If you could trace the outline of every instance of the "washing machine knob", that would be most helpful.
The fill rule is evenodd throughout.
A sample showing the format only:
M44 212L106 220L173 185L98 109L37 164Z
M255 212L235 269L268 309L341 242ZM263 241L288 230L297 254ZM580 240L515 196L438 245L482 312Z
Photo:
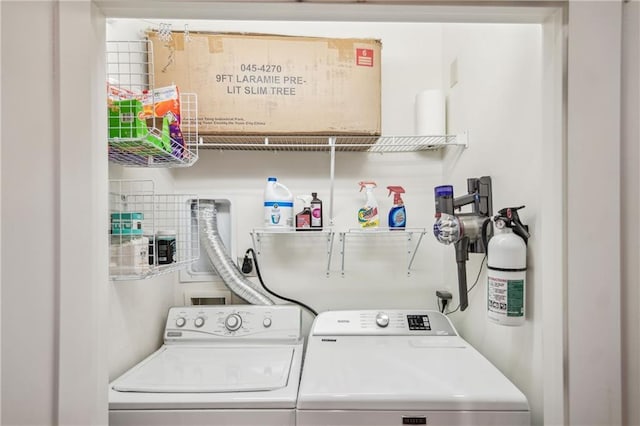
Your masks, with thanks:
M271 318L264 318L263 322L263 326L266 328L268 328L272 325L272 321Z
M378 313L376 316L376 324L380 327L384 328L388 326L389 322L389 317L387 314L383 313Z
M203 326L205 322L205 319L202 317L197 317L194 321L194 323L195 327L199 328Z
M186 324L186 319L183 317L178 317L175 322L177 327L181 328L182 327Z
M233 313L235 314L230 314L225 320L225 327L230 331L235 331L239 329L241 327L242 323L242 319L240 315Z

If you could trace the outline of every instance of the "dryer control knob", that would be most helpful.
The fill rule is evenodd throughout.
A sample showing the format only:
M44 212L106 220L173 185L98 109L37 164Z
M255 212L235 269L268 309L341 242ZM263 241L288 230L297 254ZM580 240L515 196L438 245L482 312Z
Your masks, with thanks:
M272 325L272 321L271 318L264 318L263 322L263 326L266 328L268 328Z
M237 314L231 314L225 318L225 327L230 331L235 331L239 329L241 327L242 323L242 318Z
M186 319L183 317L178 317L176 320L176 326L180 328L184 326L186 323Z
M195 327L199 328L203 326L205 322L205 319L202 317L197 317L194 321L194 323Z
M378 313L376 316L376 323L378 326L383 328L388 326L389 322L389 317L387 314L383 313Z

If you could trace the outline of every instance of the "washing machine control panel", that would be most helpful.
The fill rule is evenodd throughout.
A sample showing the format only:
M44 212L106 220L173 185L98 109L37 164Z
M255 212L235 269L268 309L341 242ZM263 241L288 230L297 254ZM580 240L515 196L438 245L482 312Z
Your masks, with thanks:
M301 338L301 313L300 308L293 306L271 306L236 305L232 306L197 306L175 307L169 310L164 333L165 342L188 341L219 341L223 339L258 339L296 341Z
M408 326L410 330L431 330L430 322L428 314L423 315L417 314L419 315L407 315Z
M450 336L458 335L447 317L437 311L415 310L365 310L363 311L330 311L321 313L317 318L311 331L313 335L417 335Z

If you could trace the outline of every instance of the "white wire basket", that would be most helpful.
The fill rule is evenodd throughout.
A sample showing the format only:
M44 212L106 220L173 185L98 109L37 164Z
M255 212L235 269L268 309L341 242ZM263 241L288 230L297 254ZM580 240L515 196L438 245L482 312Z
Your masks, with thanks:
M184 167L192 165L198 158L198 109L197 94L181 93L178 86L155 87L153 71L153 51L150 39L134 41L107 41L107 84L108 106L107 110L109 161L126 166L141 167Z
M115 280L124 280L143 279L181 269L198 260L200 253L199 239L193 236L198 236L198 197L193 194L155 194L153 181L143 180L110 180L109 185L110 221L109 225L110 241L110 279Z

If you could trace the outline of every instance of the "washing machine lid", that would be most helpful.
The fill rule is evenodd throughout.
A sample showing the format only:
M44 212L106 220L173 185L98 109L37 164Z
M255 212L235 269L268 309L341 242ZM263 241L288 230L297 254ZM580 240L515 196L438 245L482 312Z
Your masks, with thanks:
M477 351L458 336L319 336L311 338L308 346L299 390L297 408L303 410L424 410L473 411L477 410L516 411L529 411L527 399L501 372Z
M121 392L173 393L210 393L233 392L268 391L287 387L294 351L293 347L279 347L257 346L249 347L177 346L164 346L154 354L122 376L112 384L113 390Z

